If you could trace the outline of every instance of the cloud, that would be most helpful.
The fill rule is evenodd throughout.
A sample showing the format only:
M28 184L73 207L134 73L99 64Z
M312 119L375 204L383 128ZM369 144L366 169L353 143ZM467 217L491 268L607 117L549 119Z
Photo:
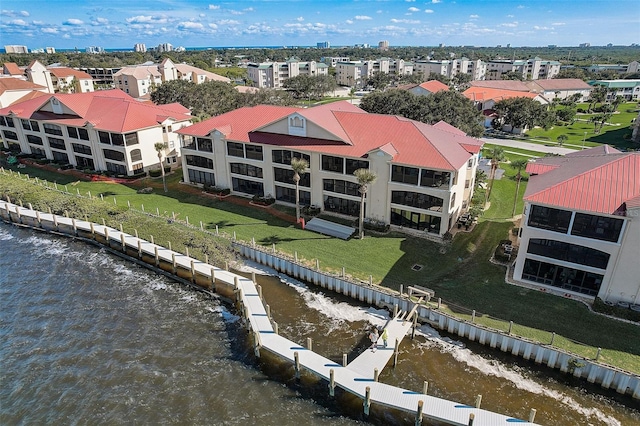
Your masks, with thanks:
M355 22L352 20L348 19L344 22L348 24L352 24Z
M168 19L164 16L163 16L140 15L128 18L125 20L127 23L136 24L150 23L159 24L164 24L168 22Z
M533 27L535 31L536 30L544 30L542 31L552 30L555 28L551 27L547 27L537 26L537 25Z
M177 29L193 29L200 30L204 29L204 28L203 24L197 22L188 21L184 22L180 22L177 27L179 28Z
M304 20L304 18L303 17L300 17L296 18L296 21L301 22L305 21Z
M73 18L69 18L71 19L67 19L63 24L64 25L76 26L83 25L84 23L82 20Z
M567 24L563 22L562 22L555 22L550 25L555 26L562 26Z
M429 14L434 13L434 10L430 9L425 9L424 12Z
M421 10L415 7L411 7L407 9L409 10L407 11L414 12L418 12Z
M441 0L432 0L431 2L432 4L436 4L441 3Z
M523 5L522 5L518 5L517 8L519 9L523 9L527 7Z
M478 19L479 17L479 15L475 14L471 15L468 17L471 19Z
M509 23L505 23L498 25L504 27L514 28L518 26L518 22L516 21Z
M230 10L229 12L234 15L242 15L248 12L254 12L254 8L253 7L249 7L249 8L242 9L241 11L235 10Z
M219 10L220 8L220 6L218 5L209 4L208 7L209 10Z
M219 22L218 20L218 25L239 25L240 23L239 21L235 20L220 20Z
M59 32L57 28L49 27L45 27L40 30L44 33L51 34L56 34Z
M208 26L212 29L216 30L218 29L218 25L217 25L214 23L209 23Z
M25 27L29 25L27 22L21 19L15 19L8 22L11 25Z
M108 19L100 17L97 17L90 23L94 26L105 25L109 23Z
M22 16L26 17L30 16L29 12L27 11L23 11L25 10L21 11L18 13Z
M373 19L369 16L363 15L357 15L359 16L355 16L355 20L371 20Z
M391 19L391 22L394 23L414 24L419 24L422 22L419 20L401 19Z

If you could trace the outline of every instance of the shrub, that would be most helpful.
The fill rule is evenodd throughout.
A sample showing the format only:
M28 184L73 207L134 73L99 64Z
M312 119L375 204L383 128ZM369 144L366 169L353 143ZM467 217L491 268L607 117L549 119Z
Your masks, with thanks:
M160 177L162 175L162 171L159 169L155 169L153 170L149 170L149 176L152 177Z
M276 200L270 195L265 196L261 196L257 194L256 194L252 197L252 201L256 204L266 205L270 205L274 204Z
M626 319L632 321L640 322L640 312L613 304L604 302L600 297L596 297L592 306L594 311L613 316L620 318Z

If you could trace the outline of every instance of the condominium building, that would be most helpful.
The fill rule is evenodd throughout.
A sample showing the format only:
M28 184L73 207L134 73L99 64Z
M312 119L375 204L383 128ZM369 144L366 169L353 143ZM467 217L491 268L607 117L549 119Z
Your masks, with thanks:
M484 80L486 75L487 66L482 60L471 60L467 58L459 58L461 59L443 60L432 60L424 61L420 60L414 62L414 74L420 74L425 82L429 77L431 73L441 75L451 80L456 74L466 74L470 76L472 80Z
M302 62L295 58L291 58L285 62L250 63L247 67L247 76L253 82L252 85L258 88L281 88L286 80L301 75L307 75L311 76L328 75L328 65L324 63L319 63L314 61L306 62Z
M159 52L168 52L173 51L173 47L172 44L168 43L161 43L163 44L159 44L156 49Z
M166 165L179 165L180 149L179 138L175 131L190 124L191 117L188 109L176 103L158 106L137 101L119 90L109 90L96 92L46 95L13 104L0 109L0 126L4 149L41 156L59 163L97 171L107 171L123 175L131 175L159 167L158 155L154 145L158 142L167 142Z
M528 60L492 60L487 63L486 79L491 80L501 80L506 73L516 73L524 80L553 79L560 71L560 62L556 61L547 61L536 57Z
M203 83L207 81L220 81L228 83L231 81L226 77L213 73L185 64L175 64L170 59L166 58L159 64L150 63L141 65L125 67L117 71L113 76L114 86L135 98L140 98L149 94L153 86L162 84L164 82L181 79L190 81L196 84Z
M432 126L397 116L370 114L345 101L305 109L290 107L267 106L245 107L181 129L183 178L186 183L230 188L234 194L245 196L273 196L279 203L294 204L296 200L291 158L304 158L310 166L299 182L301 205L317 205L322 211L354 218L358 216L360 209L360 193L354 171L363 167L377 174L377 179L367 191L364 216L411 231L442 237L468 207L482 142L443 122Z
M88 74L82 71L67 67L51 66L45 66L35 59L26 67L25 72L28 80L36 84L46 87L49 93L57 93L61 92L66 93L70 92L77 93L94 92L93 78Z
M134 44L134 51L137 52L143 53L147 51L146 46L144 43L138 43Z
M378 44L378 49L382 51L388 51L389 49L389 42L385 40L384 41L380 41Z
M24 54L29 53L27 46L21 45L6 45L4 46L6 54Z
M366 80L370 78L375 73L379 72L381 73L401 75L411 75L414 71L414 64L400 59L396 60L388 58L381 58L376 60L347 61L341 62L337 62L335 67L336 71L336 80L339 85L354 87L361 87L366 84Z
M321 62L326 64L331 67L336 67L337 62L347 62L351 59L348 57L322 57L320 60Z
M88 46L90 47L86 47L85 52L91 54L98 54L103 53L105 52L104 48L103 48L99 46Z
M640 100L640 79L620 79L616 80L595 80L587 82L591 86L600 86L608 88L606 98L609 102L617 98L615 97L621 96L626 101L636 101Z
M640 281L638 271L638 254L640 250L640 152L623 153L606 145L558 157L547 157L528 164L527 171L531 174L524 197L525 205L521 226L520 247L515 264L514 279L528 283L542 290L560 291L566 296L577 295L593 298L598 297L607 302L640 305Z

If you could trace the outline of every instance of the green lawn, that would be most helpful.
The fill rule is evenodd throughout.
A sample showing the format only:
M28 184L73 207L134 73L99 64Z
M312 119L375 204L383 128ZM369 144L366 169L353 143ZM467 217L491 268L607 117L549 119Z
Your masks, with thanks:
M576 351L586 357L592 357L597 346L603 348L601 360L640 374L640 342L628 337L638 333L636 326L593 315L582 303L504 284L505 268L490 263L489 259L501 239L505 239L513 227L510 219L515 189L514 170L504 164L506 172L503 178L495 181L490 208L472 232L458 233L452 242L444 245L398 233L379 235L369 234L364 240L354 239L345 241L302 230L269 214L267 210L257 207L250 208L204 196L200 192L179 183L181 176L178 172L168 176L169 192L163 193L161 179L147 179L135 184L117 184L79 181L68 176L31 167L21 171L67 188L69 192L102 197L105 203L127 206L153 212L157 211L168 218L176 213L178 219L199 226L200 220L209 231L218 226L219 231L246 241L254 237L257 243L270 247L274 243L278 251L293 255L295 251L300 258L313 265L318 258L322 269L337 272L345 266L347 274L368 281L371 274L375 283L394 289L414 284L432 288L454 312L467 316L472 308L478 312L477 321L504 329L510 320L518 324L514 332L546 343L552 331L557 333L555 345ZM0 174L0 190L11 188L10 176ZM159 230L154 240L160 244L172 238L163 230ZM149 186L155 188L152 194L137 194L137 189ZM411 268L416 264L424 266L419 272ZM516 213L522 212L522 202L520 198ZM571 341L582 342L590 346L579 346ZM521 193L526 183L522 181Z
M541 128L535 128L527 131L526 136L534 142L536 139L544 143L551 143L556 144L559 136L565 134L568 138L564 145L569 148L581 149L584 141L584 147L590 147L597 146L601 144L608 144L620 148L634 148L634 145L629 141L632 131L632 120L637 118L639 110L638 103L630 102L619 105L616 112L598 134L594 134L594 125L588 120L596 114L578 114L576 122L570 125L564 126L555 126L549 130L545 130ZM579 104L577 108L588 109L588 104Z

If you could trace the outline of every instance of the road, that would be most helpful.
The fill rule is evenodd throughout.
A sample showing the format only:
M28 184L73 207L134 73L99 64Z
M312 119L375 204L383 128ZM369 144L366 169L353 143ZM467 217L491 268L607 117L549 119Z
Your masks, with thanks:
M491 144L498 145L509 148L516 148L545 153L550 153L563 155L576 151L573 149L554 146L550 146L528 142L505 139L493 138L480 138L483 142Z

